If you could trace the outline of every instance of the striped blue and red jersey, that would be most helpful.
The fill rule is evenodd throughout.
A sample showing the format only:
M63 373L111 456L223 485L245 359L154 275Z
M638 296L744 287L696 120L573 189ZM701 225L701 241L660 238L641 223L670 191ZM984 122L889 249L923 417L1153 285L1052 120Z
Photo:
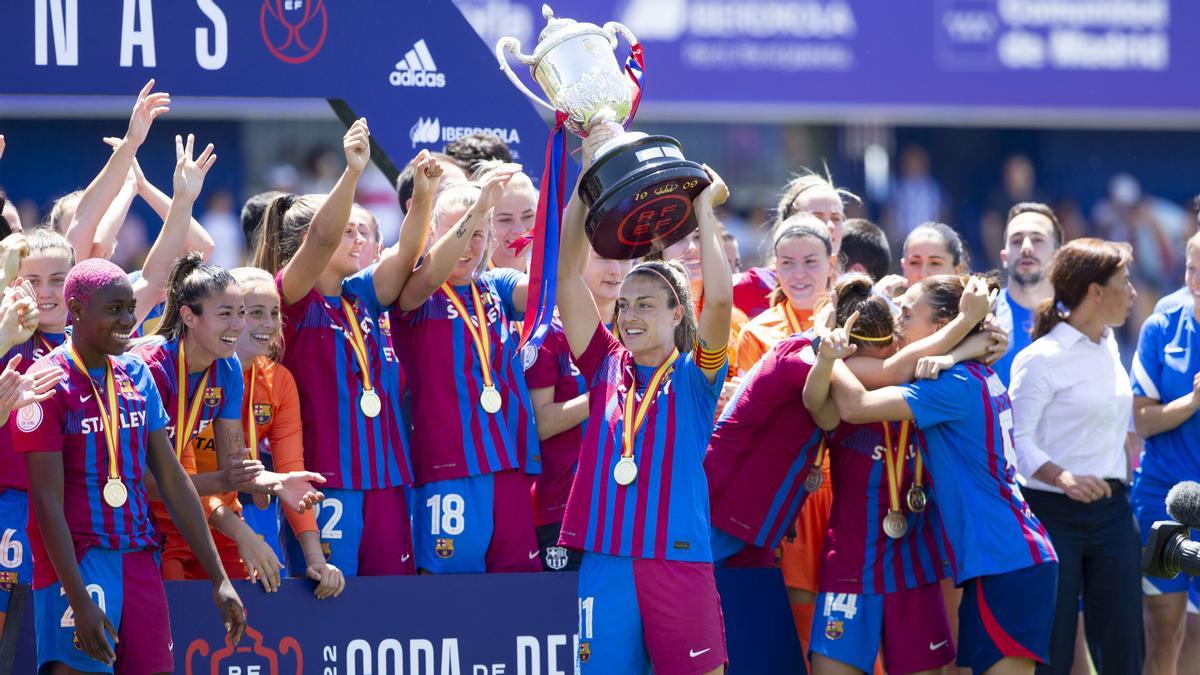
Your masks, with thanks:
M981 576L998 574L1058 560L1046 531L1028 507L1017 484L1011 401L1003 384L991 369L974 362L965 362L943 371L937 379L916 381L899 387L924 438L926 463L933 478L932 497L939 505L947 554L956 584Z
M938 582L946 575L946 556L936 501L929 499L924 511L915 514L908 508L906 496L914 481L917 452L923 452L919 431L911 427L907 440L903 472L897 495L901 512L908 521L908 533L900 539L891 539L882 531L882 522L890 508L883 423L856 425L844 423L829 435L829 452L833 499L820 570L820 590L824 592L867 594L882 594ZM892 422L890 426L890 442L894 448L900 444L900 424ZM923 486L928 496L932 481L924 468Z
M646 388L656 368L637 366L630 352L601 323L576 365L588 383L590 415L560 535L561 546L615 556L697 562L712 562L708 491L703 464L718 397L728 369L724 364L711 384L697 363L695 352L681 353L663 382L641 428L635 434L633 451L638 470L636 481L625 487L615 481L613 471L622 453L623 413L628 387L636 382L639 389Z
M587 424L586 419L583 423L540 441L542 473L535 478L532 491L536 526L561 523L578 460L583 434ZM534 363L524 372L529 389L553 388L553 401L558 404L570 401L587 392L585 380L575 364L561 323L555 317L538 351Z
M207 379L201 384L204 372L188 373L184 403L187 407L197 395L203 397L198 412L198 420L190 438L185 440L184 445L190 448L192 440L217 418L240 421L244 381L239 361L236 355L230 358L218 359L212 363ZM138 342L130 351L141 358L149 368L168 416L168 435L174 447L176 428L181 421L177 420L180 389L178 379L179 340L155 336ZM204 391L197 390L204 385Z
M294 376L300 396L306 469L324 475L326 487L361 490L388 488L412 483L408 438L401 410L402 401L400 363L391 343L391 324L386 318L391 307L381 305L374 291L373 276L378 266L372 266L342 281L342 296L325 298L315 289L293 304L283 306L284 365ZM351 306L365 343L372 386L382 402L380 415L369 419L360 408L363 381L342 304L343 297Z
M166 428L167 418L149 369L141 359L131 354L108 357L113 365L120 431L116 466L129 495L126 504L115 509L103 501L102 492L109 475L109 456L99 407L107 393L104 368L88 370L93 384L71 364L66 349L61 346L39 361L58 367L66 374L49 399L15 411L9 421L16 453L58 452L63 456L63 510L78 560L91 546L117 550L123 549L156 548L158 539L151 519L144 479L149 433ZM34 588L43 588L58 579L43 546L35 517L29 520L29 535L34 557Z
M470 285L450 286L469 316L462 317L442 288L431 295L419 308L395 315L407 382L411 390L414 476L418 485L521 468L530 473L540 473L540 451L518 345L519 336L510 324L521 316L512 300L514 291L525 275L505 267L484 272L472 283L481 298L490 345L488 368L502 399L502 410L492 415L483 410L479 399L485 382L478 353L464 320L479 326Z
M60 333L44 333L37 331L31 339L12 348L0 360L0 370L5 369L14 356L21 355L21 360L16 367L16 372L25 373L39 359L45 356L54 348L64 343L67 335ZM0 492L9 489L28 491L29 487L28 469L25 460L14 453L11 433L7 430L0 430Z
M809 333L785 338L767 351L746 376L726 405L715 425L705 458L714 527L749 544L765 548L775 548L787 532L807 496L804 482L815 460L822 436L821 431L803 404L803 389L815 358Z

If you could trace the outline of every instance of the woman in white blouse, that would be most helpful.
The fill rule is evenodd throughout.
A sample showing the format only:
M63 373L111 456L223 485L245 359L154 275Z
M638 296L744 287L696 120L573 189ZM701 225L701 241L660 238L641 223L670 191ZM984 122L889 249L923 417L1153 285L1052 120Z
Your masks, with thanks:
M1130 380L1122 366L1111 328L1124 324L1137 294L1129 280L1130 245L1087 238L1066 243L1054 257L1049 275L1055 296L1038 307L1034 318L1033 343L1014 358L1011 389L1018 470L1028 479L1025 499L1049 533L1059 557L1060 571L1049 663L1038 668L1038 673L1069 673L1072 666L1079 599L1082 592L1087 639L1098 670L1105 673L1140 673L1144 655L1140 591L1140 543L1128 497L1129 463L1125 448L1133 396Z

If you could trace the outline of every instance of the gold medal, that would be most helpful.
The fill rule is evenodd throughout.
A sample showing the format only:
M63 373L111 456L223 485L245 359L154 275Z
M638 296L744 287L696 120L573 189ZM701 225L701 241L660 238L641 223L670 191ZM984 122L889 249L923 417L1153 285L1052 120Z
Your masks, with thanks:
M907 532L908 526L907 520L901 512L896 510L889 510L883 521L883 529L886 535L893 539L899 539L905 536Z
M637 465L631 457L622 457L618 462L614 468L613 473L615 481L622 486L627 486L632 484L636 479L638 472Z
M821 486L823 482L823 476L820 465L816 465L811 468L804 482L804 486L807 491L811 493L816 492Z
M115 509L123 507L126 503L128 498L128 490L120 478L109 478L106 483L102 491L104 501L111 507Z
M494 386L485 386L480 395L480 404L484 411L489 414L494 414L500 411L502 406L502 398L498 389Z
M927 505L927 497L923 488L914 484L907 493L906 498L910 511L917 513L923 512Z
M825 439L821 438L813 463L804 481L804 487L810 493L814 493L820 488L823 483L823 466L826 449Z
M373 389L368 389L363 391L359 401L360 408L364 415L370 418L375 418L381 413L382 407L382 402L380 398Z

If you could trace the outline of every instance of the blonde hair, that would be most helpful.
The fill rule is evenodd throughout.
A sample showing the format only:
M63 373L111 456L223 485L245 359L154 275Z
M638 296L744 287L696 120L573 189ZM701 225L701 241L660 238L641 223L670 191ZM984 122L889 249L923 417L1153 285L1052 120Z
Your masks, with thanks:
M469 182L452 186L439 193L434 204L432 212L432 221L435 229L443 217L461 211L467 211L474 207L482 192L480 184L473 182ZM478 266L472 274L477 275L485 268L490 257L490 249L493 239L490 225L479 225L485 237L485 249Z
M278 300L279 294L274 278L269 272L257 267L239 267L229 271L230 275L235 279L241 290L243 295L253 289L262 286L269 288L273 296ZM278 362L282 359L283 351L283 340L281 327L276 329L269 343L267 356L270 360Z
M808 209L797 208L795 203L801 195L815 190L824 189L831 191L844 202L848 200L862 203L861 198L849 190L835 186L827 165L823 176L808 168L804 168L786 184L776 209L776 221L777 225L800 212Z

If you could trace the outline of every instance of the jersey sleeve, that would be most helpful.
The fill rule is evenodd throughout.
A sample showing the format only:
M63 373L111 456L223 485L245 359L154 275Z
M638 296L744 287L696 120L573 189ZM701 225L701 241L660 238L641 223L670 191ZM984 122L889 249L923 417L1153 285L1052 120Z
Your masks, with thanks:
M704 370L700 368L694 352L680 355L679 359L681 363L678 367L682 370L688 386L696 395L697 403L704 416L711 417L724 384L729 365L727 361L717 372L713 382L709 382Z
M282 473L305 470L300 403L294 377L284 366L276 364L273 369L271 388L274 408L272 415L272 422L268 434L275 471ZM289 508L283 510L294 533L298 535L304 532L317 531L315 512L310 509L299 515Z
M965 371L956 368L943 372L937 379L925 380L918 380L898 387L911 410L918 428L924 429L961 419L964 415L963 407L971 401L971 379Z
M592 385L606 358L616 353L621 347L620 342L607 330L602 322L597 322L596 330L584 352L575 360L576 366L587 382Z
M60 383L56 386L55 393L44 401L32 403L11 413L8 424L11 429L11 437L13 450L18 453L51 452L62 452L65 432L65 402L70 394L65 385ZM9 433L7 429L0 432Z
M537 389L556 386L561 377L559 366L560 352L563 342L560 338L561 334L556 332L549 334L538 349L537 356L533 364L525 373L526 382L529 389Z
M135 387L144 397L146 408L146 421L148 433L164 429L168 426L169 420L162 401L161 395L148 366L139 361L135 361L136 365L131 368L130 376L134 381Z
M342 287L359 300L359 302L369 310L373 317L389 308L382 307L375 292L374 281L374 276L379 264L377 263L343 280Z
M519 321L524 319L524 308L517 308L512 300L516 287L523 281L527 279L527 275L509 268L496 268L485 273L498 292L505 315L511 321Z
M240 422L244 391L244 381L239 359L236 355L227 359L222 359L217 363L220 370L220 379L224 393L221 406L216 418Z
M1131 369L1131 378L1134 395L1162 402L1161 392L1161 379L1163 371L1163 340L1167 324L1167 317L1163 314L1153 314L1142 326Z

